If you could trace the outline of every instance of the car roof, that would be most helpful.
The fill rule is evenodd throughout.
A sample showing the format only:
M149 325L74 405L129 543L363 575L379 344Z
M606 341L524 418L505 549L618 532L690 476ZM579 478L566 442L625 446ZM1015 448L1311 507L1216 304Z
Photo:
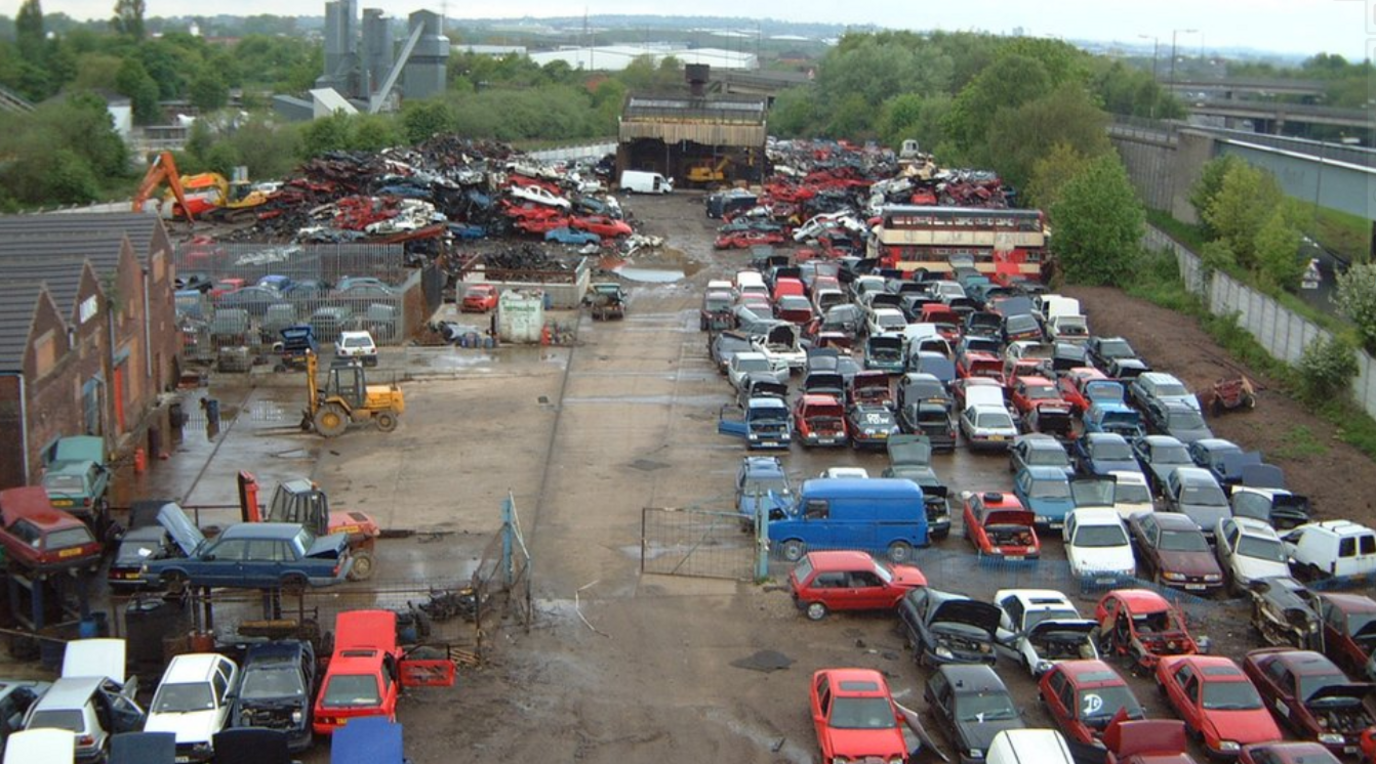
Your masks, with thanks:
M1319 528L1323 531L1339 536L1352 536L1371 532L1371 528L1346 520L1329 520L1297 526L1297 529Z
M1134 484L1146 485L1146 480L1144 474L1139 470L1134 469L1130 470L1112 470L1107 473L1115 478L1117 483L1121 484L1125 483Z
M1198 448L1206 451L1221 450L1241 450L1241 447L1231 441L1221 438L1206 438L1195 441L1192 445Z
M766 456L750 456L742 458L749 474L765 473L774 474L783 474L785 471L782 464L778 457Z
M1068 482L1068 477L1062 467L1043 465L1029 465L1022 468L1022 471L1027 473L1035 480L1055 480L1059 482Z
M800 403L806 405L840 405L839 399L835 394L815 393L809 393L802 395L799 399Z
M1176 445L1184 445L1183 442L1173 436L1160 434L1149 435L1142 439L1146 443L1153 446Z
M1357 613L1369 613L1376 612L1376 601L1365 595L1345 593L1319 593L1318 596L1330 602L1338 609L1346 614Z
M175 656L168 665L159 684L185 683L208 680L222 661L229 661L226 657L217 653L186 653Z
M943 674L956 694L982 693L997 690L1006 691L1006 687L997 673L989 666L981 664L947 664L938 668L938 673Z
M882 673L869 669L841 668L823 669L819 673L824 673L828 679L828 683L834 696L862 697L888 697L887 684ZM851 683L874 685L873 689L858 689L854 687L846 687L842 685Z
M1026 605L1037 607L1048 607L1054 604L1065 604L1070 603L1068 596L1061 591L1046 589L1012 589L998 591L995 595L995 600L1000 600L1012 596L1016 597ZM1051 600L1056 599L1056 603L1046 602L1034 602L1034 600Z
M1074 516L1077 525L1082 526L1090 525L1099 526L1122 526L1122 520L1117 510L1111 507L1085 507L1072 510L1070 514Z
M1158 383L1181 382L1178 378L1171 374L1165 372L1155 371L1151 371L1140 375L1138 379L1145 379Z
M1197 523L1186 515L1176 512L1154 512L1148 513L1162 529L1175 531L1186 530L1199 530Z
M1234 516L1230 518L1237 526L1242 531L1243 535L1262 536L1269 538L1278 538L1279 535L1274 528L1264 521L1253 518L1238 516Z
M1162 663L1171 666L1182 664L1187 664L1200 669L1201 676L1207 680L1231 681L1241 679L1245 679L1245 675L1235 661L1225 656L1192 654L1194 655L1164 656L1160 659Z
M1057 665L1067 677L1073 680L1077 687L1097 687L1121 685L1126 686L1126 681L1110 666L1102 660L1092 659L1085 660L1072 660L1060 661Z
M875 565L873 559L867 552L848 550L834 550L830 551L817 551L808 553L806 557L814 570L824 571L849 570L859 567L864 568L871 568Z
M1146 589L1123 589L1111 591L1104 598L1115 597L1124 603L1133 614L1165 611L1170 609L1170 603L1161 595L1154 591Z
M253 523L240 523L227 527L220 535L219 539L290 539L295 537L303 528L302 524L288 523L255 522Z
M1177 467L1171 474L1177 476L1179 481L1183 483L1205 483L1218 484L1211 472L1204 468L1198 467Z
M1090 442L1103 441L1120 441L1126 443L1126 439L1121 435L1116 433L1100 432L1094 432L1090 433L1086 433L1083 437L1087 438Z
M1337 673L1343 673L1332 661L1322 654L1314 651L1287 649L1280 649L1270 653L1275 659L1281 662L1294 674L1304 676ZM1250 652L1249 655L1268 652L1263 650Z

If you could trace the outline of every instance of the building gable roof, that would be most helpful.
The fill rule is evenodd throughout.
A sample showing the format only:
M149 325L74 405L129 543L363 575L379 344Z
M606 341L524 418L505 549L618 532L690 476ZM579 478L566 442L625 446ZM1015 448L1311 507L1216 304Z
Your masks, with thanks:
M21 372L34 320L40 299L52 299L46 295L43 284L30 281L18 281L10 282L0 281L0 371Z

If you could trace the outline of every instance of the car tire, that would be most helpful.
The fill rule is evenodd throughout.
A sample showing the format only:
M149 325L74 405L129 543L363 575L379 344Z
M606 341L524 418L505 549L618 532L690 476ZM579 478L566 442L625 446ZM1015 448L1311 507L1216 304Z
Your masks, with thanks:
M397 427L399 422L399 418L396 414L389 412L380 412L374 415L374 423L379 431L386 432L393 432Z
M375 559L371 550L361 548L353 551L353 564L347 577L348 581L366 581L371 579L375 572Z
M781 554L786 561L791 562L796 562L802 559L806 552L806 544L800 540L795 539L791 539L782 543L780 548Z
M906 564L910 563L913 557L914 551L912 546L906 542L902 541L895 541L888 546L887 553L887 557L890 562L896 564Z
M342 406L329 402L318 409L313 420L315 430L324 437L329 438L335 437L344 433L348 426L349 420L349 415Z
M820 621L825 619L829 612L825 604L820 602L812 602L807 604L804 610L806 617L812 621Z
M173 570L162 573L160 579L165 589L169 592L174 594L178 594L184 591L188 584L188 577L184 572Z

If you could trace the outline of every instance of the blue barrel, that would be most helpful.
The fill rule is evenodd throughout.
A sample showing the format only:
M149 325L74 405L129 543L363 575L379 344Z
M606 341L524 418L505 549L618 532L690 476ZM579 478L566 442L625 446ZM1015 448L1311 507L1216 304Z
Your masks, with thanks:
M86 618L81 619L78 625L78 637L82 639L103 638L109 635L107 615L104 611L97 611L92 613Z
M495 340L492 336L488 336L484 338L484 342L483 344L484 348L490 349L494 348L496 344Z
M205 409L207 420L211 425L218 426L220 418L220 402L214 398L204 398L205 405Z
M548 292L543 292L543 308L546 310L552 310L552 295Z

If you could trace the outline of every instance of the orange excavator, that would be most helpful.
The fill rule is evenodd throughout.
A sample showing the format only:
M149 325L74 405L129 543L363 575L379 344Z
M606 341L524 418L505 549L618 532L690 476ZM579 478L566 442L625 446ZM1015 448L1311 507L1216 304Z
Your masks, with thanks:
M162 183L166 182L178 204L173 210L184 216L189 223L194 224L194 215L189 207L174 158L171 152L163 150L151 164L132 200L132 208L134 212L142 212L147 201Z

